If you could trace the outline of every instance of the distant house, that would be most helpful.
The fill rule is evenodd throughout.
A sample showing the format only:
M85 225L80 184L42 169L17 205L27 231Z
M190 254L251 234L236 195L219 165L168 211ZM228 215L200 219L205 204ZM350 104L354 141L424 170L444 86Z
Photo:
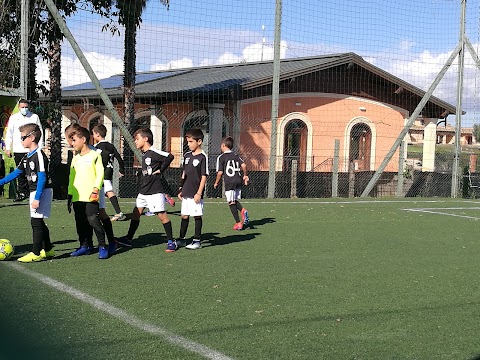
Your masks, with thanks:
M372 65L354 53L281 60L280 95L277 124L276 165L277 171L288 171L292 160L297 160L300 172L331 172L336 139L340 144L340 171L347 171L350 163L354 163L357 171L373 171L378 167L424 94L422 90ZM222 137L232 135L250 170L268 171L270 151L273 65L271 60L262 62L234 64L142 73L137 74L135 115L136 127L147 126L154 132L155 146L172 152L176 157L173 167L179 167L181 156L185 150L184 135L189 128L200 127L206 134L204 149L211 159L210 166L214 168ZM63 126L75 121L90 128L100 121L112 130L112 116L105 108L92 84L88 83L63 88ZM455 107L435 97L431 97L422 111L422 120L433 124L455 112ZM122 74L100 81L121 115L123 104ZM394 172L398 170L398 153L384 170Z
M453 145L455 142L455 127L447 124L438 124L436 130L436 144L446 144ZM425 125L422 119L418 119L409 131L408 144L423 144ZM462 127L461 132L460 141L461 145L476 145L477 142L473 135L473 128L469 127Z

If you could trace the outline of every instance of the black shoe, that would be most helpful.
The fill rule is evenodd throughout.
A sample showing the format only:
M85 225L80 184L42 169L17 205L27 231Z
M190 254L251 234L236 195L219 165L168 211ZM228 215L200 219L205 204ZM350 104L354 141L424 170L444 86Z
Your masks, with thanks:
M14 199L13 202L20 202L28 198L27 197L25 194L21 193L19 193L17 197L17 198Z

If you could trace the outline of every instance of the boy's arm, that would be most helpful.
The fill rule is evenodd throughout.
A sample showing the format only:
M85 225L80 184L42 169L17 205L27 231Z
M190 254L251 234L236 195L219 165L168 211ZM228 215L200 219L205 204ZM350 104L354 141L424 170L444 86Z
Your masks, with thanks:
M243 172L243 180L245 185L248 185L249 179L248 175L247 174L247 167L245 163L242 163L241 166L241 168Z
M43 128L40 120L38 115L36 114L35 113L36 119L36 124L39 126L41 134L40 141L39 139L38 145L39 149L43 148L44 146L44 141Z
M38 177L36 191L34 199L40 201L41 196L45 187L46 181L47 179L46 172L42 171L37 173Z
M94 163L95 167L95 179L93 188L96 188L97 190L101 189L103 183L104 177L104 170L103 163L101 157L102 156L98 156L95 161Z
M216 189L222 177L223 173L223 171L219 170L218 172L217 170L216 180L215 178L214 188Z
M4 177L5 178L0 179L0 186L1 186L14 180L18 177L23 173L20 169L16 168L15 170Z
M160 171L162 173L169 167L174 158L173 154L169 153L165 160L162 164Z
M114 156L117 161L118 161L119 167L119 171L121 174L125 174L125 167L124 162L121 156L115 147L114 148Z
M196 195L202 195L204 190L207 178L207 176L206 175L202 175L199 187L197 191Z
M5 140L5 147L7 155L8 156L10 156L13 144L13 132L14 128L13 119L13 114L9 119L7 127L6 135Z

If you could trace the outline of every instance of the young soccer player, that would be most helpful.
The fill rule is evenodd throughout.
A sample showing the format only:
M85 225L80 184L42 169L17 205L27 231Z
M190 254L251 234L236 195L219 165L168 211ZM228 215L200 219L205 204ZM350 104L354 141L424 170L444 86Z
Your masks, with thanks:
M187 249L195 250L201 248L201 238L203 207L203 194L208 174L208 159L201 147L204 137L202 130L198 129L190 129L185 136L190 151L184 154L182 178L178 196L182 201L181 210L181 218L180 236L178 242L174 244L175 249L185 241L184 239L188 229L189 221L190 216L194 217L195 225L195 231L192 243L186 246Z
M75 208L74 206L76 230L78 235L79 243L79 247L76 251L72 252L73 256L79 255L83 255L87 254L86 249L88 250L88 255L93 248L93 229L85 215L85 210L83 205L77 205ZM76 123L72 123L65 128L64 132L66 141L69 146L68 151L68 158L67 163L70 167L74 156L76 155L76 151L73 149L71 136L78 130L83 127ZM83 214L77 214L76 210L81 211ZM85 250L82 245L86 243L87 245ZM68 211L71 212L71 204ZM71 203L71 199L69 199L70 205Z
M115 211L115 215L111 219L111 221L121 220L125 220L125 216L121 210L118 201L118 199L113 190L113 186L112 182L113 178L113 173L114 159L117 159L119 166L119 172L120 176L123 176L125 172L124 164L123 160L114 145L109 142L105 139L107 132L106 127L102 124L97 124L92 130L92 134L95 145L96 148L100 150L105 173L104 174L104 190L105 194L109 199Z
M50 240L49 230L43 219L50 217L52 199L53 193L48 175L48 160L45 154L38 146L42 133L38 124L26 124L19 127L20 137L23 146L28 149L28 153L21 159L17 168L11 173L2 179L0 179L0 186L15 179L21 175L25 175L27 179L30 193L30 206L31 224L33 236L33 247L32 252L16 260L25 263L42 261L48 258L53 258L55 253Z
M217 163L216 168L217 174L214 187L216 189L223 176L225 189L224 189L226 198L235 221L234 230L242 230L244 225L247 225L249 221L248 212L240 203L242 182L243 184L248 185L249 178L247 175L247 169L246 165L241 157L232 151L233 147L233 138L227 137L222 140L221 149L222 153L217 159ZM242 218L242 221L240 221L239 211Z
M151 212L155 213L162 223L166 233L167 241L167 252L169 244L173 243L172 225L165 210L165 200L164 191L161 179L161 175L168 167L174 158L173 154L153 148L153 135L151 130L147 128L141 128L135 132L134 137L136 148L142 151L142 168L139 192L136 201L136 205L133 210L128 232L126 236L116 239L117 243L126 246L132 246L132 241L140 222L140 217L145 207L148 208Z
M103 180L104 170L102 160L99 152L91 149L88 144L90 139L90 134L88 130L82 127L70 135L73 147L77 154L73 157L70 170L68 191L69 197L69 211L70 209L70 200L73 205L75 212L75 219L83 223L85 215L88 222L92 227L98 240L99 259L106 259L110 256L105 239L105 230L101 222L99 214L100 209L99 200L99 195ZM89 254L92 250L85 241L80 248L71 254L71 256L77 256Z

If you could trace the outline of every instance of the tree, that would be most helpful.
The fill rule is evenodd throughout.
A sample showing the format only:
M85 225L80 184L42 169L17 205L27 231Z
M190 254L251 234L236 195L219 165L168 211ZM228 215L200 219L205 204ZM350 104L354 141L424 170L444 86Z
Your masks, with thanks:
M473 129L472 133L474 137L477 142L480 142L480 125L478 124L475 124L473 125Z
M124 26L125 30L124 41L124 77L123 81L124 91L124 120L125 124L131 133L135 130L134 125L135 84L136 74L136 39L137 29L140 25L142 21L141 17L148 0L116 0L116 5L118 9L118 13L119 23ZM124 157L128 165L133 163L133 156L126 156ZM160 2L168 8L170 0L160 0Z

